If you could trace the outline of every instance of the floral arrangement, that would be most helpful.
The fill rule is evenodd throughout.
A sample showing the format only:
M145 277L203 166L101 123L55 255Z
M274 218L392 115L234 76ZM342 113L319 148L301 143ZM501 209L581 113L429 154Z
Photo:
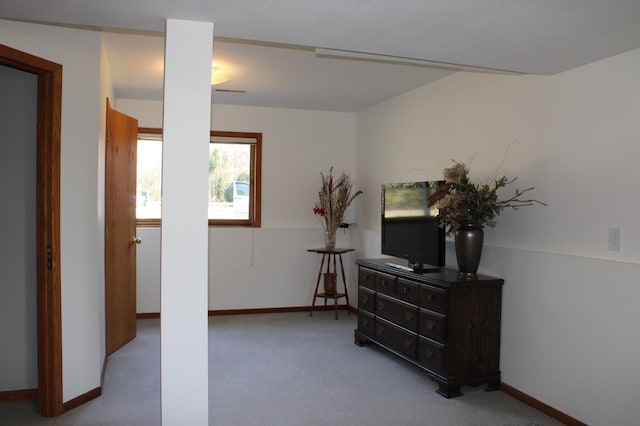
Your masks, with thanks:
M364 192L359 190L351 195L352 188L352 184L349 177L343 173L337 180L332 176L333 166L327 175L321 173L322 182L322 186L319 192L319 200L315 205L313 209L314 214L319 217L324 230L330 235L334 234L343 220L344 215L347 208L355 198Z
M471 183L468 175L469 171L465 163L453 160L454 164L450 167L444 169L445 182L440 184L436 192L428 198L429 207L434 206L439 209L438 223L449 233L462 224L472 224L491 227L495 227L495 219L505 208L510 207L516 210L520 207L536 204L547 205L535 199L522 199L521 195L535 188L531 187L521 191L517 189L512 197L502 200L498 199L497 190L513 183L517 178L510 179L505 176L493 180L492 184L483 183L479 184Z

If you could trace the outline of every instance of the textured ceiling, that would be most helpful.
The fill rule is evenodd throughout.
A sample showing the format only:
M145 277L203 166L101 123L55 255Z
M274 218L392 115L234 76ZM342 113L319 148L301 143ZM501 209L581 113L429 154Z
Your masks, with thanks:
M552 74L640 47L640 0L402 0L395 2L376 0L300 0L296 1L274 0L1 0L0 18L78 26L100 30L128 30L162 33L167 18L183 19L214 22L216 41L213 54L235 69L233 79L219 87L234 90L245 90L244 101L219 98L220 103L261 103L300 108L354 110L437 79L447 74L443 70L393 64L376 64L315 57L313 48L329 48L371 53L460 65L536 74ZM118 92L156 95L144 77L131 78L143 70L134 68L135 58L123 60L127 45L155 44L148 40L122 41L117 33L107 42ZM305 49L285 49L283 45L301 46Z
M214 41L214 62L221 73L231 77L229 81L213 88L232 92L213 91L213 103L289 108L356 112L394 96L424 85L451 73L445 70L421 67L371 63L327 58L316 58L313 50L277 47L225 41ZM153 36L106 33L104 38L117 98L151 99L162 100L163 37Z

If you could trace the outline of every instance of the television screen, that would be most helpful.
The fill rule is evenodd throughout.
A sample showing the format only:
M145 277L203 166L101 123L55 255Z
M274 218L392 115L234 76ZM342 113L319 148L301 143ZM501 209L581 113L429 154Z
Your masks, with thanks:
M381 229L382 253L406 260L408 267L415 271L437 270L445 264L445 232L437 223L437 209L428 207L428 197L438 189L439 181L392 183L382 185L382 224Z

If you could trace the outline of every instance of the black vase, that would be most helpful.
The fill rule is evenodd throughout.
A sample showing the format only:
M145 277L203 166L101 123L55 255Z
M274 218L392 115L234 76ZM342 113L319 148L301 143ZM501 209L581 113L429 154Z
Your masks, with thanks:
M456 229L454 237L455 241L456 256L459 270L458 278L465 280L472 280L477 278L476 273L479 266L482 251L484 235L483 228L479 225L466 223L461 225Z

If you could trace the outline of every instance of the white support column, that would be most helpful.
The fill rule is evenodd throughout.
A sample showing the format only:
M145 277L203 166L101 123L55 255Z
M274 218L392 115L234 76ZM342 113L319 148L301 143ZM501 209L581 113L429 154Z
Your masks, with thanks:
M163 130L162 222L161 235L161 397L163 425L208 425L208 336L207 332L208 286L208 222L207 218L208 164L211 100L210 78L213 43L213 23L196 22L170 19L166 22Z

